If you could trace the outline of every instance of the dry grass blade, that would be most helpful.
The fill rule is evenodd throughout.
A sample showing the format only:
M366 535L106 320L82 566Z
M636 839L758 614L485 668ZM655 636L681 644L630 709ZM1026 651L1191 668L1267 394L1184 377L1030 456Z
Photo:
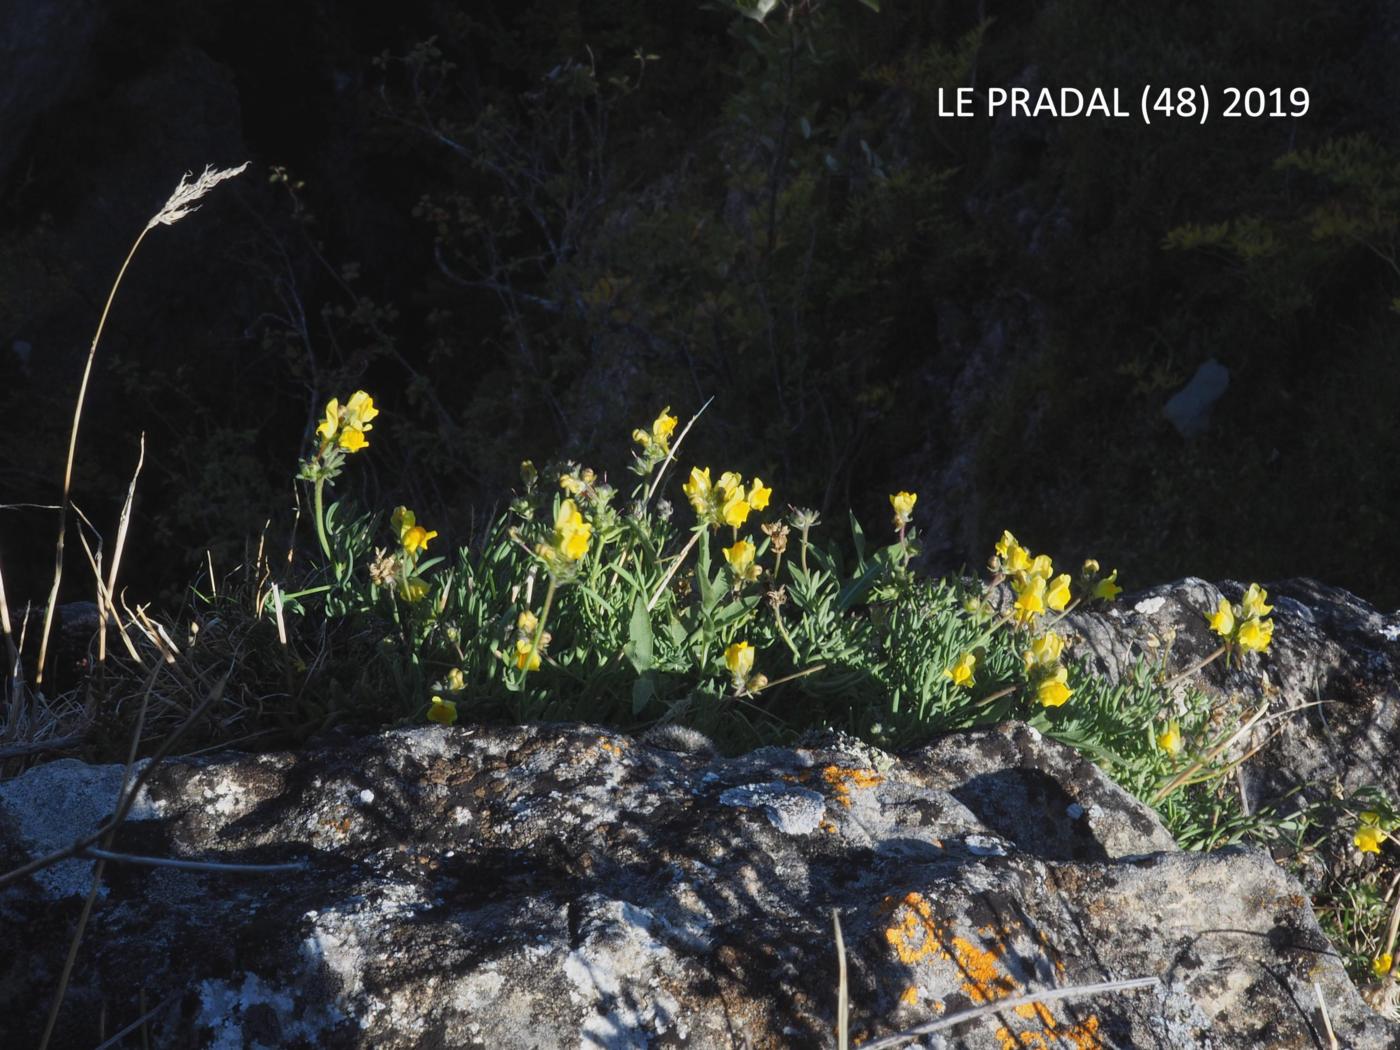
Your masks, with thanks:
M56 543L54 574L46 608L35 675L35 686L42 684L52 626L62 578L66 534L72 487L72 475L81 420L96 351L100 341L116 295L124 276L147 233L157 225L170 225L189 214L194 204L220 182L242 172L248 166L247 162L235 169L214 170L207 168L195 182L188 184L184 176L164 207L148 222L131 246L108 293L86 360L75 405L66 460L61 501L59 505L59 525Z
M838 1001L837 1034L838 1050L848 1050L849 1042L849 997L845 946L838 911L833 908L832 913L838 960Z
M159 867L190 871L201 871L222 873L249 874L283 873L307 870L308 864L304 862L292 862L263 864L196 861L121 853L95 847L87 847L77 855L82 858L91 858L150 867Z
M715 399L712 395L689 420L671 447L665 459L657 470L651 485L648 490L645 502L649 503L660 485L666 472L685 438L695 423Z
M1329 1050L1340 1050L1340 1045L1334 1031L1326 1002L1320 986L1317 982L1313 982L1313 989L1318 1001L1324 1028L1329 1042Z
M139 1017L97 1046L94 1050L107 1050L120 1044L125 1037L130 1034L183 997L185 992L183 989L172 994L156 1006L146 1011Z
M98 660L99 664L105 663L108 613L112 618L125 638L125 628L110 601L110 596L116 591L116 582L128 531L137 482L144 464L145 444L143 431L141 436L138 461L129 484L119 520L117 536L105 590L108 597L103 607L104 614L99 621L99 637ZM135 655L130 640L126 639L127 649Z

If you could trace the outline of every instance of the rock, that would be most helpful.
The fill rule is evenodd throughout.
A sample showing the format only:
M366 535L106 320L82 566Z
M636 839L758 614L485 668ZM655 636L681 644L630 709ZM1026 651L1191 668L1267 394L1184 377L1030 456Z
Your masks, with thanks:
M830 733L732 758L650 746L594 726L404 729L289 753L181 758L157 768L112 848L131 854L234 863L305 862L305 869L275 875L182 870L108 862L53 1045L89 1048L154 1004L169 1003L148 1022L153 1046L783 1047L832 1045L838 981L830 911L839 910L848 954L853 1034L869 1039L1029 990L1148 975L1160 980L1149 990L1008 1010L924 1040L924 1047L1315 1047L1321 1037L1320 993L1344 1046L1400 1046L1400 1032L1364 1006L1318 928L1306 896L1265 854L1244 848L1194 855L1172 849L1156 819L1070 751L1017 724L954 735L899 758ZM31 877L0 889L0 943L19 947L0 962L0 1046L34 1044L82 904L80 880ZM36 769L0 787L0 869L7 870L90 828L113 803L114 772L65 761ZM65 810L37 804L63 797Z
M1324 799L1336 786L1347 793L1371 784L1385 788L1393 799L1400 799L1394 756L1400 748L1400 613L1385 615L1351 593L1304 578L1266 584L1275 628L1270 648L1262 654L1248 654L1231 668L1220 659L1181 681L1216 696L1237 714L1252 712L1267 704L1272 720L1241 745L1241 753L1259 743L1263 748L1245 764L1242 780L1252 809L1277 802L1296 791L1299 801ZM1075 612L1065 624L1080 641L1071 651L1093 669L1115 680L1132 669L1138 659L1163 660L1166 673L1174 676L1192 667L1216 649L1219 641L1204 619L1224 596L1237 603L1246 588L1236 580L1217 586L1192 577L1133 595L1123 595L1112 607Z

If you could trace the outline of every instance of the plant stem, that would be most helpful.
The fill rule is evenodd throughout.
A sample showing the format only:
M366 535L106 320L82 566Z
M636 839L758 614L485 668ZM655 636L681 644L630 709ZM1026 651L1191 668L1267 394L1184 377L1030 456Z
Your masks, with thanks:
M324 518L323 490L325 482L325 478L318 478L315 483L314 496L315 523L321 548L328 561L333 562L333 558L325 529Z

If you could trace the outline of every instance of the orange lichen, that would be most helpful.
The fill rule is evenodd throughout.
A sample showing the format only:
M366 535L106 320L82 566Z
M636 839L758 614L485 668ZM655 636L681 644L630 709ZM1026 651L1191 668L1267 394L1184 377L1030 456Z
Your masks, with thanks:
M1021 991L1021 985L1000 965L1005 950L1001 943L1010 939L1015 922L998 931L988 925L977 932L993 941L986 947L964 937L951 935L949 924L935 916L931 904L921 893L909 892L901 899L885 897L880 911L893 917L884 935L901 962L909 966L932 958L953 962L962 978L961 990L973 1004L986 1005L1011 997ZM1102 1046L1098 1033L1099 1020L1093 1016L1073 1025L1059 1023L1045 1003L1034 1002L1016 1007L1014 1013L1034 1026L1018 1032L1002 1027L996 1032L1004 1050L1055 1050L1066 1047L1075 1050L1093 1050ZM911 1004L917 1001L917 989L911 985L901 994L900 1003ZM1050 946L1038 930L1036 937L1049 952ZM943 1003L930 1004L938 1012L942 1012Z
M1042 1029L1014 1033L1004 1027L998 1028L996 1035L1003 1050L1054 1050L1067 1047L1073 1050L1102 1050L1103 1046L1098 1034L1099 1022L1096 1016L1091 1016L1081 1022L1071 1025L1060 1025L1051 1017L1043 1022ZM1042 1004L1032 1004L1043 1008Z
M835 765L828 765L822 771L822 777L830 788L835 798L845 807L849 808L852 803L851 788L869 789L883 782L883 777L873 770L867 769L841 768Z

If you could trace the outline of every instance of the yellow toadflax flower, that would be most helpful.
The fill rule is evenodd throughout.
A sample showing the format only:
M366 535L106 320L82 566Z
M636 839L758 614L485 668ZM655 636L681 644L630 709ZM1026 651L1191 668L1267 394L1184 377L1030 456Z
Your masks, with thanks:
M1029 648L1023 652L1023 660L1027 669L1050 668L1059 662L1064 646L1064 638L1053 632L1049 632L1032 640Z
M1036 617L1045 613L1046 583L1044 576L1031 575L1016 579L1012 586L1017 595L1013 611L1013 616L1017 623L1023 626L1033 623Z
M400 505L391 515L391 526L397 535L404 550L409 554L415 554L425 549L429 541L440 534L436 531L430 531L417 524L415 513Z
M747 497L747 501L753 510L760 511L765 510L769 504L772 492L771 488L763 485L761 479L755 477L750 485Z
M1271 640L1273 629L1273 620L1248 619L1239 626L1236 637L1241 647L1252 651L1261 652L1267 649Z
M952 680L955 686L971 688L974 684L974 672L977 661L976 655L968 651L959 656L951 668L944 669L943 674Z
M1267 592L1256 583L1251 583L1248 588L1241 602L1241 612L1244 617L1250 619L1261 619L1273 610L1273 606L1266 604Z
M564 558L572 562L580 561L587 554L592 534L592 525L584 520L577 506L572 499L565 499L556 515L555 530L556 546Z
M1061 574L1049 583L1045 596L1045 603L1051 609L1057 612L1063 612L1070 599L1070 577L1066 574Z
M677 417L670 415L670 409L667 405L653 422L649 431L638 428L633 433L633 440L647 450L655 449L662 458L669 452L669 439L678 424Z
M1178 755L1182 746L1182 739L1178 720L1172 719L1168 723L1164 731L1156 736L1155 740L1158 747L1172 756Z
M724 662L734 681L736 689L742 691L749 678L753 668L755 657L755 649L746 641L738 641L731 644L724 653Z
M531 641L521 637L516 642L516 657L515 664L518 669L529 672L536 671L541 667L541 653L534 648Z
M445 725L454 724L457 718L457 710L455 702L448 700L444 700L441 696L435 695L431 698L431 703L426 717L433 722Z
M1385 952L1375 957L1372 962L1372 967L1373 973L1378 979L1384 977L1390 973L1393 967L1393 958L1391 953Z
M710 515L713 502L713 490L710 469L694 467L691 472L688 479L682 486L683 491L698 516L703 519Z
M1361 852L1380 853L1380 844L1388 838L1388 833L1375 824L1363 824L1356 832L1353 839L1355 847Z
M1096 582L1093 589L1093 597L1113 602L1123 590L1117 583L1118 570L1114 569L1108 576Z
M1230 604L1227 599L1221 598L1214 614L1210 617L1209 622L1211 629L1216 633L1228 639L1235 631L1235 618Z
M360 431L365 431L373 429L369 422L378 416L379 410L374 406L372 397L363 390L359 390L352 394L346 405L345 414L346 425Z
M903 529L911 523L914 506L917 500L917 494L905 491L901 491L890 496L889 500L894 512L894 523L896 528Z
M731 546L723 550L724 556L736 578L740 580L750 580L758 578L759 570L755 564L756 546L749 540L745 538L739 540Z
M466 689L466 682L464 673L459 667L453 667L449 671L445 679L445 688L451 692L460 692Z
M1052 674L1041 681L1037 688L1037 700L1045 708L1062 706L1073 693L1067 684L1067 669L1061 665Z
M1031 564L1030 552L1018 543L1014 535L1005 530L995 547L996 556L993 560L993 569L1008 574L1014 574L1029 571Z
M429 584L421 578L413 577L405 580L399 586L399 596L409 603L416 603L424 599L429 594Z

